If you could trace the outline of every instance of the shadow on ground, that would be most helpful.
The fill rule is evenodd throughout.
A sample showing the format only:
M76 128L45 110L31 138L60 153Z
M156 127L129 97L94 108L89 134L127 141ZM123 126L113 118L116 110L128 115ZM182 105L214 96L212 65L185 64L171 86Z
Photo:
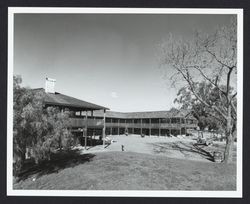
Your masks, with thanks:
M103 143L103 141L99 139L95 139L87 138L87 142L86 145L90 147L93 147L98 145L102 145ZM79 139L80 144L83 146L85 146L85 138L81 137Z
M27 160L27 161L24 165L21 171L17 176L17 181L24 180L33 175L37 177L41 177L41 176L46 174L57 173L61 170L66 169L64 168L74 167L80 164L82 164L86 162L89 162L97 155L93 154L85 154L81 155L79 151L80 150L71 150L69 151L61 151L57 153L51 155L51 160L49 161L42 161L41 163L37 164L32 160Z
M202 145L192 144L187 144L183 142L175 142L171 143L165 143L158 145L160 144L153 144L160 149L156 151L159 153L159 152L163 152L167 150L176 150L180 152L186 156L187 156L187 153L193 153L198 155L210 161L214 161L214 157L213 156L210 152L205 150L205 149L200 146Z

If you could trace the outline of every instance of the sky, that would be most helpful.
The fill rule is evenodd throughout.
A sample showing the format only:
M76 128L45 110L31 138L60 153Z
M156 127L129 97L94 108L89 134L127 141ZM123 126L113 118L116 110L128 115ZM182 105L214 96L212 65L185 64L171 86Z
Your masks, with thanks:
M200 30L204 32L210 32L223 25L227 25L230 20L230 15L209 15L153 14L15 14L14 19L14 74L22 76L24 86L35 88L45 87L45 77L56 79L55 91L73 97L107 107L114 111L128 112L139 111L151 111L168 110L173 107L177 92L176 88L171 88L170 81L163 77L164 74L168 75L168 70L163 71L159 66L158 46L162 41L169 34L190 38L195 30Z

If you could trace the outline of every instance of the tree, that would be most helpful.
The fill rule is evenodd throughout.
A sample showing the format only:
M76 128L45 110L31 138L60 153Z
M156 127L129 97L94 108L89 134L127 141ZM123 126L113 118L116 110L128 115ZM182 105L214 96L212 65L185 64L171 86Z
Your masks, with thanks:
M20 169L25 159L26 147L31 144L32 137L25 131L28 131L24 127L24 122L22 116L24 106L25 107L30 103L31 103L33 98L33 94L28 90L20 86L22 82L22 80L20 76L14 76L13 83L13 136L13 147L14 165L15 163L14 170L17 170L16 171Z
M161 44L162 58L162 64L165 65L167 71L172 70L173 74L170 79L174 82L183 82L185 87L187 87L191 94L190 99L194 97L207 108L210 110L209 113L225 124L226 145L224 155L224 161L227 162L231 159L234 137L233 139L233 134L236 129L234 125L237 119L236 105L235 100L237 93L231 89L236 86L237 68L237 34L236 17L232 17L230 25L219 28L214 32L210 34L204 34L200 32L195 32L192 39L175 38L170 34L165 42ZM215 92L211 92L207 95L203 97L201 92L199 92L198 83L204 80L209 84L210 90L215 90L218 95L218 99L210 103L205 99ZM223 101L223 103L218 103L218 101ZM219 117L213 114L216 113Z
M27 152L27 148L31 149L33 153L30 157L33 157L37 163L41 160L46 159L50 159L51 153L57 149L66 149L70 147L72 140L72 136L70 130L68 129L69 125L69 111L60 112L59 108L53 107L49 107L45 108L44 99L44 92L38 91L34 92L33 90L27 88L21 87L22 80L20 76L14 76L14 87L13 91L14 99L14 127L13 143L14 151L14 160L15 164L14 169L16 171L20 170L23 164L25 159L25 155Z
M191 110L192 115L198 120L198 125L201 130L204 130L206 127L210 130L216 130L221 132L221 129L225 128L226 124L225 124L223 119L217 112L201 103L196 97L192 97L192 93L189 87L183 87L177 92L177 97L174 102L178 104L179 104L180 108L184 109L188 109ZM207 104L216 104L216 106L221 107L225 106L226 101L225 100L221 100L219 96L219 91L210 84L205 81L196 84L196 89L202 99L202 100L206 101ZM229 91L232 92L232 89ZM235 99L235 103L236 105L236 101Z

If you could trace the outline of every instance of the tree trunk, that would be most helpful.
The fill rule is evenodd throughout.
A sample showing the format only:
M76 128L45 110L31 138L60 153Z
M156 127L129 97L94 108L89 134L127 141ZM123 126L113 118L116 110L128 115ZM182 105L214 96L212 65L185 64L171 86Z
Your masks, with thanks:
M227 163L231 161L232 161L232 157L233 147L234 143L233 136L232 134L229 134L225 136L227 137L226 141L226 145L224 155L224 162Z
M231 107L229 104L228 108L227 119L226 136L226 145L224 155L224 162L227 163L231 161L232 161L232 154L234 142L234 140L232 132L233 127L232 123L231 112Z

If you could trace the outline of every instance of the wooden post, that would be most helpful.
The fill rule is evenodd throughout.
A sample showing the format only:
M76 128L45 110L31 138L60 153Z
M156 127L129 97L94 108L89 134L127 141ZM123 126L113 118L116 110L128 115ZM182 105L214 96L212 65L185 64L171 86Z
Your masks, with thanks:
M149 118L149 136L151 136L151 118Z
M172 135L172 131L171 133L172 129L172 118L170 118L170 136Z
M120 119L118 117L117 121L118 119L118 135L120 135Z
M186 122L186 118L184 118L184 122L185 130L185 135L187 135L187 129Z
M84 130L85 134L85 151L87 148L87 117L88 117L87 113L88 113L86 109L85 118L85 132Z
M110 129L110 133L112 136L112 134L113 130L112 132L113 128L113 121L111 117L110 120L111 125Z
M180 131L180 135L182 135L181 132L182 127L181 124L181 118L179 118Z
M103 138L102 136L103 140L103 146L105 149L105 134L106 128L106 124L105 115L106 111L104 108L103 115Z
M91 138L91 146L93 146L93 143L94 131L92 131ZM91 119L93 119L93 109L91 112Z
M161 134L160 121L160 117L159 120L159 137Z
M134 134L134 125L135 127L134 119L131 119L132 125L132 134Z
M123 119L125 120L125 130L124 131L125 135L128 134L127 119Z
M142 134L142 118L141 120L141 136Z
M94 125L93 130L93 134L95 140L96 138L95 134L96 132L95 125ZM95 124L95 121L96 119L94 115L93 115L92 119L94 124Z

